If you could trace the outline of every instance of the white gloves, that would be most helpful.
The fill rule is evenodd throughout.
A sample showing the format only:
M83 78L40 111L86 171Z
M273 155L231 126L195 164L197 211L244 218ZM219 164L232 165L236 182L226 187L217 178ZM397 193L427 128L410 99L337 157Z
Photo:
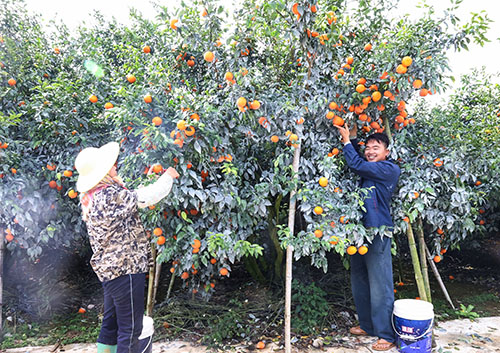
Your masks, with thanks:
M172 188L173 180L169 173L164 173L157 181L149 185L135 190L137 194L138 198L138 208L144 208L155 204L168 195Z

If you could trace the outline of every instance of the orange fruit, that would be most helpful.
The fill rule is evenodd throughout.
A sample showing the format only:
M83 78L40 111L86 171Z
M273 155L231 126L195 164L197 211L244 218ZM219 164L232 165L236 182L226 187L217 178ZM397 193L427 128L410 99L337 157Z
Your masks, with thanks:
M368 248L367 247L363 245L364 246L362 246L358 248L358 252L360 255L364 255L368 252Z
M336 245L338 242L338 237L336 236L331 236L329 242L331 243L329 244Z
M189 274L188 272L184 272L181 274L181 278L184 280L188 279L189 278Z
M418 79L414 81L413 84L412 84L415 89L420 89L422 87L423 83L420 79Z
M237 101L237 105L239 108L243 108L245 105L246 107L247 101L244 97L239 97Z
M367 51L371 51L372 49L372 44L369 43L365 45L364 50Z
M261 105L259 101L257 100L255 100L250 103L250 109L255 110L259 109Z
M225 75L225 79L229 81L232 81L234 77L234 75L230 72L226 72Z
M8 83L11 87L12 86L16 85L17 82L16 81L14 78L10 78L8 81Z
M326 114L326 118L330 120L334 118L335 115L334 112L330 111L329 110Z
M329 103L329 109L332 110L336 110L338 108L338 104L337 103L332 101L332 102Z
M161 164L157 164L153 166L153 172L156 173L160 173L163 169L163 168Z
M475 183L476 186L479 186L483 183L479 180L477 180Z
M319 185L323 187L326 187L328 184L328 179L325 177L321 177L319 180Z
M338 148L333 148L331 153L335 156L339 154L339 152L340 152Z
M204 53L204 59L208 62L212 62L214 59L214 53L210 51L208 51Z
M443 249L445 248L441 249L440 254L445 254L447 251L447 249Z
M160 235L159 237L158 235L157 243L158 245L162 245L165 244L166 240L166 238L165 237Z
M321 215L323 212L323 208L320 206L316 206L314 209L314 213L318 215Z
M86 309L83 308L79 308L78 311L78 313L83 314L86 312Z
M298 5L300 4L296 3L294 4L293 4L292 8L292 12L296 15L300 16L300 14L298 10Z
M315 237L320 238L323 236L323 232L319 229L315 230L314 233Z
M440 167L444 164L443 163L440 159L441 158L437 158L434 160L434 164L436 167Z
M354 60L354 58L352 57L348 57L346 61L348 65L352 65Z
M14 236L10 233L8 233L5 237L5 239L9 242L11 242L14 238Z
M275 135L274 134L271 138L271 141L275 143L277 143L279 141L279 137Z
M424 97L428 95L429 94L429 90L428 90L424 88L422 88L419 93L420 96Z
M53 189L54 189L58 186L57 185L56 181L52 180L49 182L49 187Z
M191 246L196 249L199 249L201 246L201 241L197 239L196 238L193 242L193 244Z
M399 74L403 74L407 72L407 67L406 67L403 65L398 65L396 69L396 72Z
M177 25L175 24L177 24L179 20L177 19L172 19L170 22L170 26L173 30L177 30Z
M415 199L419 197L420 193L419 195L419 192L414 192L413 195L414 200Z
M358 84L356 87L356 92L361 93L363 93L366 89L367 88L363 85L365 84Z
M356 254L357 250L358 249L354 246L352 245L348 247L346 251L348 253L346 254L352 255Z
M204 9L201 15L202 17L206 17L208 14L207 9Z
M114 107L114 105L112 103L108 102L106 104L105 102L104 108L106 109L110 109Z
M158 126L162 124L162 119L159 117L155 117L152 119L152 123L156 126Z
M65 170L63 173L64 176L67 177L71 177L73 174L74 173L70 170Z
M297 141L298 140L298 136L296 134L292 134L289 136L289 140L293 142Z
M305 119L302 117L298 119L297 118L296 123L300 125L304 123Z
M189 67L193 67L195 65L195 61L193 59L189 59L188 61L187 59L187 64Z
M92 94L89 98L89 101L93 103L96 103L98 100L97 96L93 95Z
M229 272L226 268L221 268L219 272L221 274L219 275L226 276L227 276Z
M256 345L256 348L259 349L264 349L265 347L265 343L263 341L259 341Z
M152 96L148 94L149 95L144 96L144 98L143 98L145 103L151 103L152 101Z
M440 235L444 234L444 231L440 228L438 228L436 232Z
M402 60L401 64L406 67L408 67L412 64L412 60L411 57L407 56L405 56Z
M344 125L344 119L340 118L342 117L336 116L335 116L333 120L333 125L342 126Z
M189 125L185 131L186 136L188 136L189 137L194 135L195 133L195 128L191 126L190 127Z
M341 216L339 220L341 222L339 223L347 224L348 222L345 218L345 216Z
M160 236L164 233L163 232L161 228L158 227L153 230L153 234L156 236Z
M136 77L133 75L127 75L127 80L129 83L133 83L136 82Z
M210 261L211 264L214 264L218 261L214 258L212 258Z
M191 115L190 118L190 119L198 121L200 121L200 118L198 114L196 113L195 113Z
M379 91L376 91L372 93L371 97L374 102L378 102L381 99L382 95Z
M71 189L68 193L68 196L73 199L77 197L78 193L72 189L72 191Z
M441 256L437 255L433 257L433 259L435 263L439 263L441 260L442 259Z
M147 46L143 47L143 52L146 53L150 53L151 51L151 50L150 46L146 45Z
M183 120L179 120L176 125L178 129L182 131L186 130L186 122Z
M404 221L408 223L410 222L409 217L407 217L407 216L403 218Z

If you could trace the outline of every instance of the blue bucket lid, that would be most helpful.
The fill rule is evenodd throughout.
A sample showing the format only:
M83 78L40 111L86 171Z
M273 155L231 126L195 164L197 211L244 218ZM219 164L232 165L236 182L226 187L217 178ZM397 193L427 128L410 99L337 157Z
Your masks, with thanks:
M434 316L433 309L433 305L427 301L411 299L399 299L394 302L394 307L393 314L398 317L410 320L431 320Z

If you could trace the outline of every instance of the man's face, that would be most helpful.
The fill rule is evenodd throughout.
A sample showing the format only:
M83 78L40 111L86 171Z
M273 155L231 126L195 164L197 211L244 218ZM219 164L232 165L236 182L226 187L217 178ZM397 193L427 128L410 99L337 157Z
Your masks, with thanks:
M364 153L367 161L370 162L376 162L386 160L389 154L389 150L386 148L384 144L376 140L371 140L366 144Z

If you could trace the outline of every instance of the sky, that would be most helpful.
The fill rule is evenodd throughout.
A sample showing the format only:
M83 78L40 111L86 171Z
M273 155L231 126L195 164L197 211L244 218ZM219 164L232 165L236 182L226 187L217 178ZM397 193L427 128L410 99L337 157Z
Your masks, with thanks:
M52 19L62 21L71 28L75 28L84 21L88 24L91 20L91 14L97 9L106 17L115 17L118 22L125 24L129 23L129 11L131 7L138 9L143 16L149 19L154 19L156 13L155 8L150 1L138 0L75 0L71 1L65 0L26 0L28 10L42 14L47 23ZM474 68L486 67L486 71L490 73L500 72L500 68L496 65L497 59L500 55L500 7L500 0L463 0L456 15L461 19L469 18L471 12L479 12L484 9L488 17L494 21L490 26L487 36L491 41L482 47L474 44L469 46L469 51L453 52L449 53L451 73L456 79L455 87L458 85L460 76L469 72ZM421 1L413 0L399 0L399 13L417 16L421 12L416 5ZM436 14L444 11L451 3L447 0L427 0L427 4L435 6ZM178 6L179 0L157 0L162 6L171 7ZM445 95L429 97L435 104L453 91L451 88ZM235 1L227 0L219 0L221 4L226 4L229 10Z

